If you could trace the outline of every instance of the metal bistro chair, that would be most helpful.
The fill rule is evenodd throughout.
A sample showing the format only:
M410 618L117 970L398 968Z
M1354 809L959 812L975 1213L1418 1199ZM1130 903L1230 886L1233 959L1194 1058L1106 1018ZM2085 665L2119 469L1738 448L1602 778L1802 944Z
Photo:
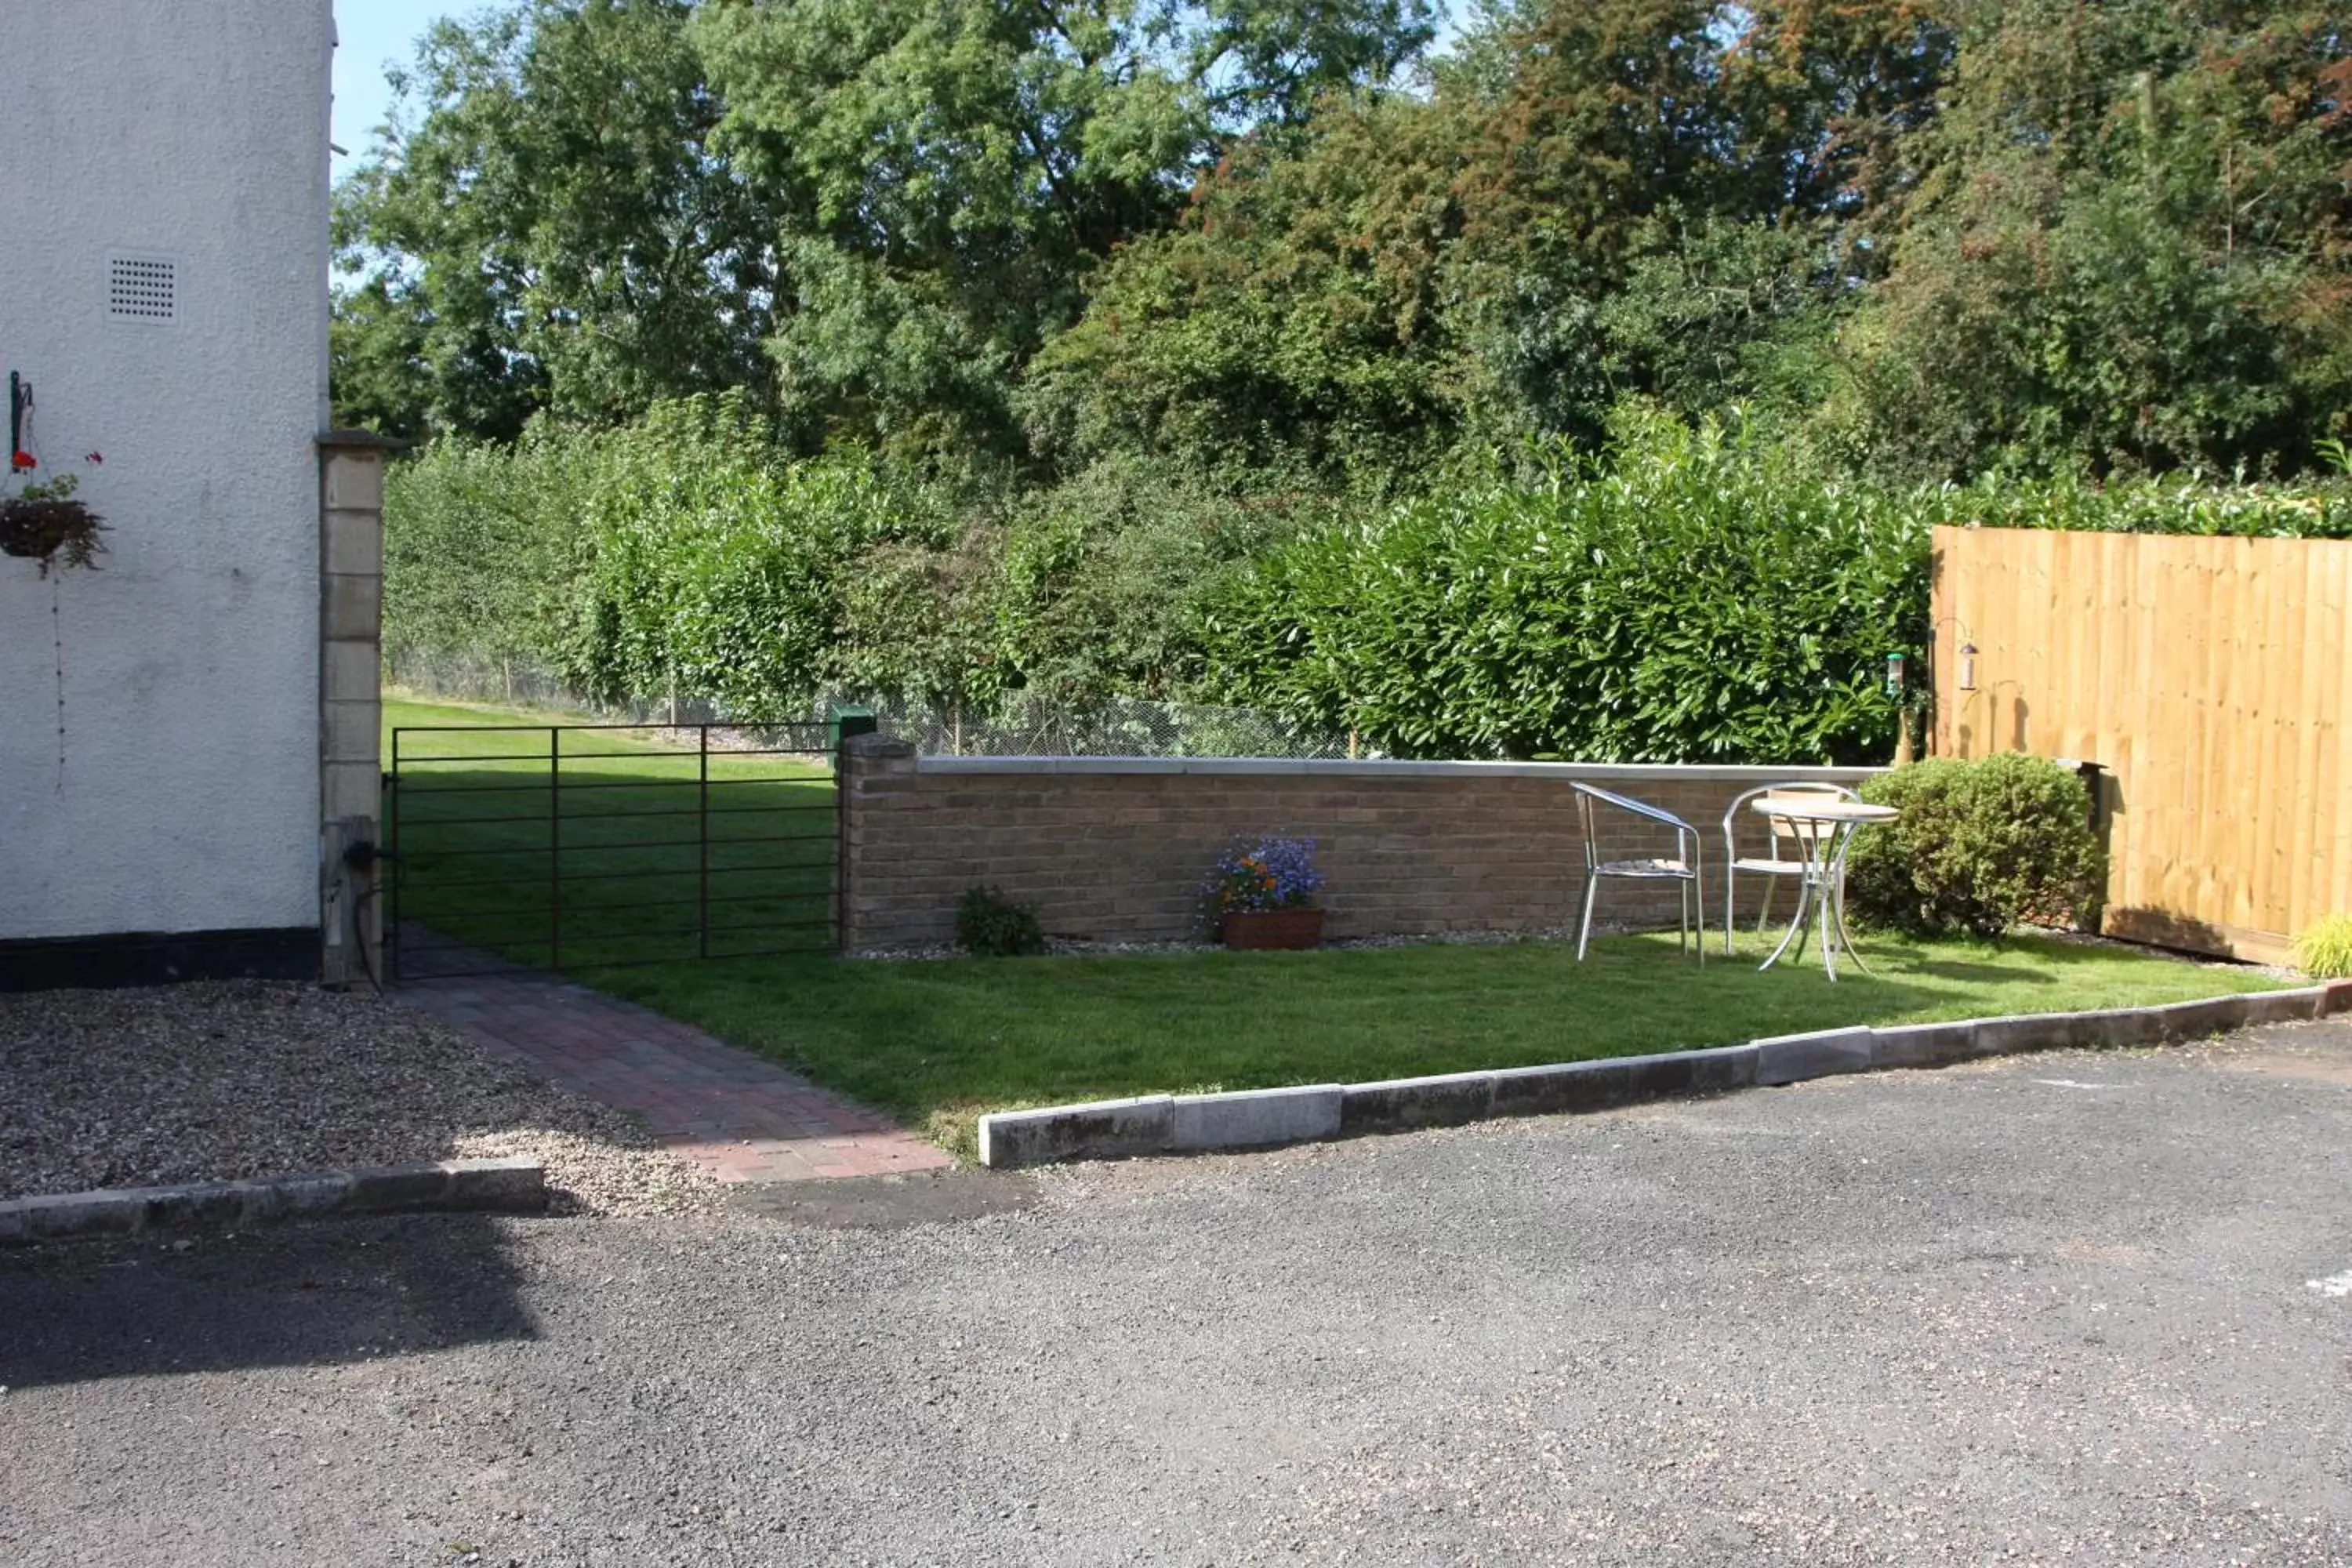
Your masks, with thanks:
M1746 791L1732 801L1722 820L1726 857L1726 906L1724 931L1727 956L1731 953L1737 876L1743 873L1768 878L1756 927L1760 934L1768 922L1778 882L1770 879L1786 877L1811 878L1817 874L1820 859L1818 840L1812 832L1798 825L1763 816L1748 808L1751 802L1765 796L1810 796L1851 801L1861 798L1853 790L1833 784L1811 782L1769 784ZM1768 834L1763 855L1741 856L1737 830L1743 826ZM1800 932L1799 952L1801 956L1803 937Z
M1680 912L1678 952L1689 945L1695 931L1699 962L1705 964L1704 903L1699 833L1687 823L1662 808L1578 782L1572 784L1580 810L1586 875L1577 955L1580 963L1585 956L1599 882L1605 878L1647 880L1671 880L1679 883ZM1595 815L1595 805L1615 809L1674 831L1675 846L1674 858L1603 858Z

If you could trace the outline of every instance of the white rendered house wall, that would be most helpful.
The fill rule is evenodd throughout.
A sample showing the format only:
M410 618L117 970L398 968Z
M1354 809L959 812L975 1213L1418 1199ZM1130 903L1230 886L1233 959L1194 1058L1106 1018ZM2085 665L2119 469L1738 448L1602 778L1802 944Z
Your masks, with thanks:
M65 569L43 582L33 562L0 557L0 939L316 927L318 917L319 472L313 440L326 424L330 0L33 0L6 4L0 83L0 384L12 370L33 386L34 479L71 471L110 530L98 572Z

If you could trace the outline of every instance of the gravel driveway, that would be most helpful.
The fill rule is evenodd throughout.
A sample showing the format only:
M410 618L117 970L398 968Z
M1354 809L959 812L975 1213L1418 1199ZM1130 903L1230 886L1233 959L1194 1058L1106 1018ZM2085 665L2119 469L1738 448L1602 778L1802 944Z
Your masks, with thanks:
M493 1155L525 1155L543 1160L562 1205L612 1213L668 1208L698 1199L713 1184L678 1160L656 1151L638 1121L488 1057L458 1031L366 994L328 993L311 985L247 982L135 989L0 994L0 1197Z
M592 1224L425 1216L199 1241L187 1252L111 1245L0 1258L0 1560L147 1564L1470 1563L2347 1563L2352 1548L2352 1025L2268 1029L2194 1052L2038 1055L1952 1071L1843 1079L1620 1114L1508 1123L1247 1156L1088 1167L1022 1179L973 1173L839 1195L767 1194L775 1209Z

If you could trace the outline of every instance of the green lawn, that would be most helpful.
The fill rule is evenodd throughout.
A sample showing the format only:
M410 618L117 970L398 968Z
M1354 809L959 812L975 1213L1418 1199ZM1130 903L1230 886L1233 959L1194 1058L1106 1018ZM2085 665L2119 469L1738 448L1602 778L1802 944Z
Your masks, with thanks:
M521 963L569 965L826 948L836 846L831 781L824 767L808 757L682 749L648 730L551 731L551 725L580 722L576 716L394 700L384 704L383 759L400 781L384 808L402 858L395 912L410 939L402 967L411 977L447 967L449 957L425 939L490 950ZM798 733L773 745L805 744L811 737Z
M1832 985L1816 963L1758 973L1753 939L1742 942L1745 962L1678 960L1672 935L1601 939L1582 965L1564 944L1437 945L1296 953L1200 952L1150 955L892 963L765 961L611 971L595 984L790 1064L822 1082L890 1111L968 1154L977 1115L989 1110L1154 1092L1192 1092L1400 1077L1696 1047L1851 1023L1882 1024L2168 1002L2282 984L2261 972L2029 937L1991 944L1864 940L1876 979L1846 973Z
M1756 939L1742 937L1742 961L1692 964L1665 935L1601 939L1580 965L1570 947L1549 942L1337 950L1306 953L1200 952L1024 960L845 963L817 953L584 970L582 978L782 1061L969 1152L976 1116L988 1110L1100 1098L1371 1079L1696 1047L1852 1023L1884 1024L2158 1003L2276 987L2268 973L2105 946L2025 937L1997 944L1864 939L1876 974L1827 982L1816 960L1758 973ZM413 890L401 913L528 963L546 962L549 744L543 730L513 732L515 758L493 762L430 761L485 750L480 739L404 738L403 845ZM560 835L565 868L639 873L565 889L565 963L684 950L684 938L620 934L661 919L655 905L699 896L701 845L660 844L680 819L656 814L699 798L698 757L665 747L651 731L564 742ZM791 758L713 759L714 797L740 804L745 838L798 835L781 846L713 841L714 884L767 920L822 918L833 862L830 782ZM398 701L387 703L387 724L549 723L552 716ZM431 890L436 881L501 879L508 885Z

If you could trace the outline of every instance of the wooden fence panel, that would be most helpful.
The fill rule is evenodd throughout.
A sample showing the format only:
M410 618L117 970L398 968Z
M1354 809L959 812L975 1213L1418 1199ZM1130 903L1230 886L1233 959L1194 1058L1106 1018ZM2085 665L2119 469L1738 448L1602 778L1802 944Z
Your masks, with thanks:
M1959 757L2017 750L2103 764L2110 863L2106 929L2116 935L2267 962L2287 958L2293 933L2326 913L2352 910L2352 542L1939 528L1934 532L1934 752Z

